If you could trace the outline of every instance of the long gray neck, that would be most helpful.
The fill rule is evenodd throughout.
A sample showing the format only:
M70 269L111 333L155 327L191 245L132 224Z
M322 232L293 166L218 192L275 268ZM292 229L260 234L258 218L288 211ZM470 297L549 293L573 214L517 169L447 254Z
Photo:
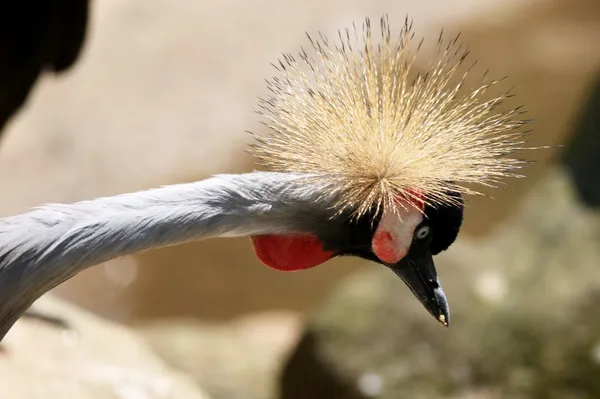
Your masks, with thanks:
M317 196L324 191L298 180L303 176L289 174L257 172L237 175L221 175L195 183L174 185L151 190L81 202L69 205L56 204L46 205L23 214L0 220L0 340L28 307L46 292L85 269L111 259L154 248L214 237L248 236L262 234L310 232L326 218L327 200Z

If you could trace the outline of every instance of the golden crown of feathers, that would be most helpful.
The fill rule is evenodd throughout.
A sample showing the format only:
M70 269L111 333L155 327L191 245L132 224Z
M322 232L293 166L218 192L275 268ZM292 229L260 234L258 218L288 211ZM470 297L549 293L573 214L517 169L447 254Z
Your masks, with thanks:
M259 100L259 111L271 133L262 137L255 135L256 141L249 150L269 171L305 173L328 184L338 195L337 210L351 209L354 215L360 217L369 209L395 208L399 197L413 197L415 191L425 193L429 205L452 204L457 198L448 193L480 194L469 186L476 184L494 187L505 177L520 177L516 173L526 162L514 156L524 145L522 127L527 121L520 119L523 112L518 108L500 112L497 106L512 95L508 92L488 100L483 100L483 94L500 80L486 82L486 73L476 88L466 89L465 81L471 69L458 73L469 52L458 41L458 37L446 42L441 34L438 40L438 56L425 73L413 74L415 56L421 47L422 39L413 52L408 48L414 37L411 23L407 19L397 41L393 41L387 16L381 19L381 41L374 43L370 21L366 19L361 28L340 30L334 43L320 33L318 41L308 36L314 55L302 49L298 58L286 53L275 67L280 74L267 82L271 97Z

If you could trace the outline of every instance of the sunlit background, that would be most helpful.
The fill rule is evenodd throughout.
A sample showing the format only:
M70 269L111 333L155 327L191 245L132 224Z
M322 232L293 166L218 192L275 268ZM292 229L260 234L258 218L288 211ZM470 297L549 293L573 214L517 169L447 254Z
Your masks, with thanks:
M0 353L0 379L1 398L71 397L84 398L210 398L214 399L519 398L578 399L600 397L600 218L595 208L600 206L600 2L596 0L376 0L228 1L92 0L85 44L76 64L62 75L45 74L31 91L26 103L4 128L0 141L0 217L15 214L45 202L69 202L209 177L213 174L251 171L255 166L244 150L250 139L245 130L262 131L254 111L257 97L266 94L264 79L273 76L272 62L283 52L297 52L306 42L305 31L332 33L368 16L377 21L386 12L394 30L399 30L407 14L414 19L415 32L433 44L442 28L450 35L459 34L472 51L470 58L497 79L506 75L516 94L514 105L524 104L533 121L532 145L566 145L537 153L527 177L487 197L469 199L465 226L457 243L435 261L452 310L452 326L445 330L432 319L398 278L382 267L352 259L334 260L316 269L288 274L273 271L257 262L248 239L218 239L153 251L96 266L54 289L53 294L113 322L126 325L137 335L122 337L119 328L100 320L89 321L75 309L62 312L62 301L44 304L51 314L75 317L73 337L51 333L54 328L35 321L20 321L6 338L7 353ZM165 362L154 371L169 383L159 384L154 377L132 376L152 356L145 343ZM62 356L87 345L84 356Z

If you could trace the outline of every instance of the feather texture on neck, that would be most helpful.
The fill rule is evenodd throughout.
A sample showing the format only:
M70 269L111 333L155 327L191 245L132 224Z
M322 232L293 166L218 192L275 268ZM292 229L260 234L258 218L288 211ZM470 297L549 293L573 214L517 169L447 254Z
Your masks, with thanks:
M237 175L219 175L199 182L173 185L150 190L69 204L48 204L17 216L0 219L0 340L26 309L43 294L81 271L108 260L150 249L215 237L227 237L275 234L307 233L328 215L323 215L325 197L317 197L324 190L305 184L296 184L303 176L284 173L257 172Z

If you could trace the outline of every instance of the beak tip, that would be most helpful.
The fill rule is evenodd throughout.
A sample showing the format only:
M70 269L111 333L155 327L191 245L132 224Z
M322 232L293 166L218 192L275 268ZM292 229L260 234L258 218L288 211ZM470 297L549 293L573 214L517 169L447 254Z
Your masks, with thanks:
M445 327L449 327L450 319L450 313L448 303L446 296L441 287L437 287L439 288L434 289L434 293L435 301L437 304L437 310L438 314L437 318L440 323Z
M404 282L429 313L444 327L449 327L450 319L450 310L446 296L439 282L431 256L428 256L429 261L410 261L392 265L388 265Z
M438 321L445 327L449 327L449 318L446 317L446 315L442 314L440 316L439 314Z

